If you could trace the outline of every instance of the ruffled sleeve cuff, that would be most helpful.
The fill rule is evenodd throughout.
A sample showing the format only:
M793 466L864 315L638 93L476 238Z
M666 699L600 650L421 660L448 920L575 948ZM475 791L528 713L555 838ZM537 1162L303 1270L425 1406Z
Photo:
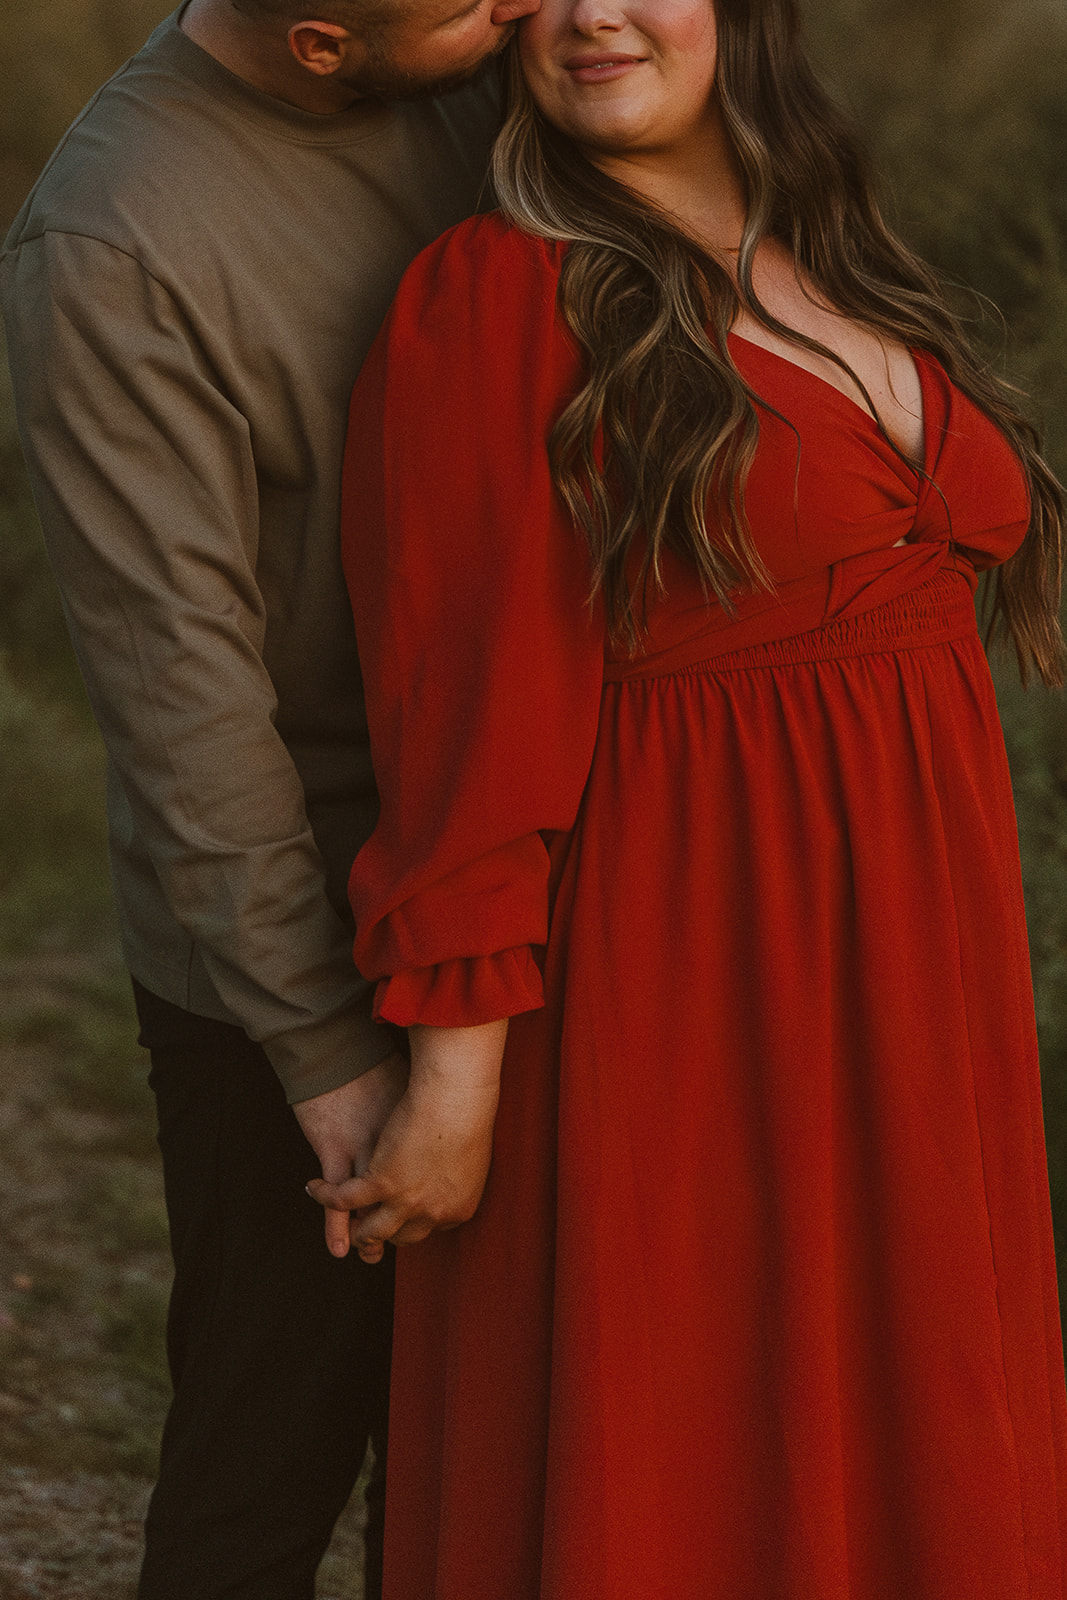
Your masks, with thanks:
M404 1026L419 1024L447 1027L474 1026L543 1007L544 997L542 976L528 945L508 949L490 956L452 959L432 966L407 970L379 981L374 1006L374 1019Z

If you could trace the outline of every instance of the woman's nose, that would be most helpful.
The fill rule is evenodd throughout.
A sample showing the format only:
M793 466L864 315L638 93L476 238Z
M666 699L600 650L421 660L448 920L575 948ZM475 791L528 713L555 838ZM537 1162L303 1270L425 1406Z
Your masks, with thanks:
M622 7L613 0L573 0L571 11L571 23L575 30L583 34L590 35L602 31L616 31L624 25L625 19Z

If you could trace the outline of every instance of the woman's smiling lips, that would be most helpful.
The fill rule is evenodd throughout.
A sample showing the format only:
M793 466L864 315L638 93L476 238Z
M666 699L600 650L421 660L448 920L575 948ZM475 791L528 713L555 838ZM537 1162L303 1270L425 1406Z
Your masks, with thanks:
M635 66L640 64L648 58L614 52L597 52L573 56L564 62L564 70L577 82L588 83L610 81L624 75Z

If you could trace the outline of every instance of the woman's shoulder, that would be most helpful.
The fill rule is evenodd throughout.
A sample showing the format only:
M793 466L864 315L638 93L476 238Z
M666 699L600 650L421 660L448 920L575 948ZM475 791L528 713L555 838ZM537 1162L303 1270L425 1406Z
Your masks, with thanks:
M558 279L565 246L527 234L509 224L498 212L472 217L447 231L413 259L360 376L364 390L377 379L403 387L409 380L447 392L494 393L501 406L518 404L527 420L538 407L555 416L561 408L561 398L580 388L582 356L558 308Z
M487 258L505 260L518 266L524 264L531 269L558 275L565 245L519 229L497 209L476 214L452 226L421 253L425 256L458 254L483 261Z
M469 295L476 289L482 304L499 301L517 311L524 307L524 298L539 291L553 303L566 245L527 233L513 225L498 211L477 214L450 228L415 257L404 276L400 293L437 301Z

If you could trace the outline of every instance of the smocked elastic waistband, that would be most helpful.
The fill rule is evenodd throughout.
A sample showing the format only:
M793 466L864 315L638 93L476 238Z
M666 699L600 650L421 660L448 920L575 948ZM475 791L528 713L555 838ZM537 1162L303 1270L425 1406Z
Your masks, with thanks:
M730 630L695 635L685 646L675 645L668 658L654 657L645 666L640 659L605 663L604 682L646 679L704 670L720 672L778 666L930 647L977 633L973 589L964 573L944 567L934 578L872 607L814 628L729 650Z

